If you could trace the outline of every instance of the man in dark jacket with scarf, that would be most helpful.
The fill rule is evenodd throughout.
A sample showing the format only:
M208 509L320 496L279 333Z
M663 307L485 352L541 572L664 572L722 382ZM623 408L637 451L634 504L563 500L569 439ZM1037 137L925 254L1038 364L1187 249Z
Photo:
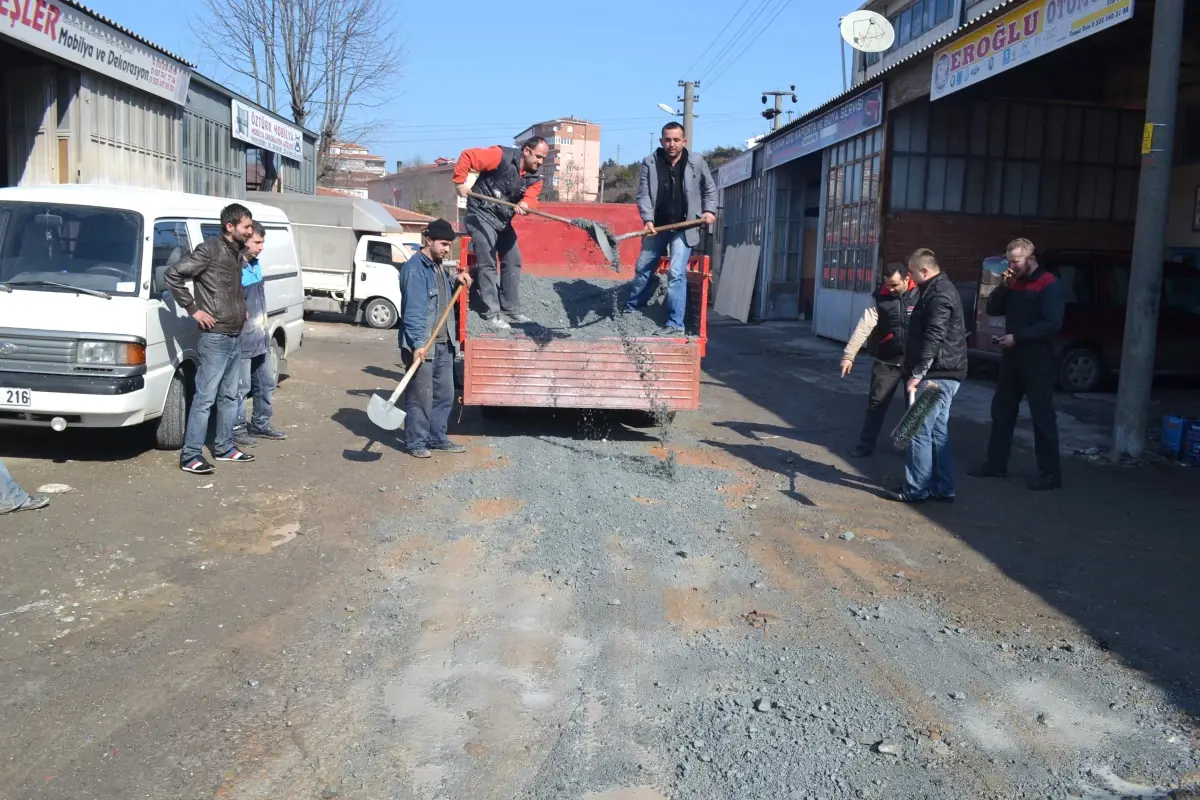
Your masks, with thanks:
M851 371L855 357L865 342L874 361L867 408L860 440L853 453L855 457L862 458L872 454L896 389L903 381L903 357L910 317L918 297L918 289L903 267L896 263L884 267L882 286L874 296L874 303L866 308L844 350L840 366L843 379Z
M922 381L936 382L941 390L937 403L912 441L906 458L904 486L889 496L900 502L915 503L930 500L953 502L956 495L954 458L949 438L948 421L952 400L967 374L968 358L964 316L957 288L942 272L933 251L921 247L908 258L909 275L919 287L919 295L910 318L904 360L908 392L916 392Z
M1065 294L1059 280L1037 262L1033 242L1020 237L1009 244L1006 251L1009 265L1003 276L1004 284L993 291L986 308L988 316L1005 316L1007 333L997 341L1003 349L999 378L992 403L992 426L986 463L969 474L983 478L1006 476L1013 434L1022 397L1027 398L1033 425L1038 474L1028 483L1030 489L1041 491L1061 488L1059 443L1053 397L1056 368L1054 342L1062 326L1065 310Z
M246 244L242 274L242 284L246 302L247 318L241 336L241 361L236 422L234 432L234 441L239 446L254 446L258 439L281 440L288 438L286 433L272 427L272 399L275 386L275 377L269 355L268 323L264 281L259 258L265 244L265 228L256 220L252 226L252 233ZM248 427L246 415L246 399L253 396L253 414Z
M465 149L459 157L452 177L459 195L465 197L469 192L502 200L517 205L516 210L470 196L464 221L467 234L471 236L476 258L479 291L484 307L484 317L497 329L511 328L509 321L527 324L531 319L521 313L520 296L521 256L512 222L515 215L524 215L528 208L536 207L543 184L539 171L549 152L549 145L543 137L533 136L518 147L497 147ZM497 277L497 254L501 271Z
M454 363L457 346L456 332L456 311L450 306L455 284L471 285L471 279L464 270L453 275L442 265L458 234L445 219L437 219L423 232L423 248L408 259L401 268L399 279L402 296L402 317L399 338L403 362L406 370L414 363L420 364L405 393L405 445L410 455L417 458L430 458L434 450L449 453L464 453L466 448L451 441L446 434L454 399ZM426 350L427 341L437 321L448 308L449 315L432 343Z
M187 256L166 268L165 281L178 305L194 318L201 331L197 347L199 360L194 381L195 390L187 422L184 445L180 454L180 466L183 471L202 475L215 470L202 454L213 406L217 411L216 432L212 452L218 462L251 462L255 457L240 450L233 442L241 352L239 339L247 318L241 278L245 243L252 233L252 215L244 205L233 203L221 210L221 234L201 243ZM193 289L188 289L187 280L193 281Z

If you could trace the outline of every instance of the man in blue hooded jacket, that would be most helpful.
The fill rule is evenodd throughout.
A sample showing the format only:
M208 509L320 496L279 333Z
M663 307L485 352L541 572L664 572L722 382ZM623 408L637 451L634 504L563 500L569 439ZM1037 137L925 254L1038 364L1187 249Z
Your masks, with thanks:
M245 258L242 269L242 283L247 312L247 318L240 336L241 358L236 425L234 431L234 440L237 445L243 447L256 445L258 439L281 440L286 439L286 433L272 427L272 398L275 385L275 377L269 356L268 321L262 269L258 258L265 245L265 228L255 220L252 227L252 233L245 246ZM253 413L247 426L246 403L248 396L253 398Z

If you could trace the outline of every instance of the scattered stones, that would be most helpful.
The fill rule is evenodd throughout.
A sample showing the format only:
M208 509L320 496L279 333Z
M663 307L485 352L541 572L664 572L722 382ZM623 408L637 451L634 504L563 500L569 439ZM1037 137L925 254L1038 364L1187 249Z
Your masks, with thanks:
M352 605L346 605L344 610L348 613L353 613L358 609Z
M842 533L839 538L845 541L853 541L855 538L855 534L851 531L847 530Z
M902 756L903 752L902 746L898 744L889 742L881 742L875 747L876 752L886 755L890 755L898 757Z
M687 559L689 556L688 552L684 550L680 550L676 552L676 556L683 559Z
M259 680L250 679L245 682L247 686L252 689L258 688L260 684Z
M967 699L967 695L962 692L954 692L949 695L952 700L959 701L964 701Z
M620 606L622 602L618 599L614 598L608 601L608 605L613 606Z
M761 713L769 712L773 706L772 702L764 697L756 701L754 705L755 710Z

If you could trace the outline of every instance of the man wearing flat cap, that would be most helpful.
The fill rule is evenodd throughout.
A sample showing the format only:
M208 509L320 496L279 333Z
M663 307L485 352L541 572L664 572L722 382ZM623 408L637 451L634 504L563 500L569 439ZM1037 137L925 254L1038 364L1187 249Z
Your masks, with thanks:
M457 347L455 313L453 308L427 351L426 342L437 321L450 305L455 284L470 286L471 280L465 271L452 274L443 264L458 234L450 223L438 218L423 233L423 248L404 263L399 276L402 318L399 340L405 370L415 363L420 364L405 393L405 441L409 454L417 458L431 458L432 452L463 453L467 448L448 440L447 427L454 400L454 381L453 370Z

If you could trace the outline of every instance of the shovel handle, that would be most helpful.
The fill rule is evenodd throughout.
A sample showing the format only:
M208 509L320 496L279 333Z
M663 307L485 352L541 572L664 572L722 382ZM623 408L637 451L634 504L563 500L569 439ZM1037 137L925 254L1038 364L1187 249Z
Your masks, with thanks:
M703 219L695 219L681 222L668 224L660 226L656 226L655 231L659 232L677 230L696 227L706 224ZM641 230L621 235L615 238L618 242L631 238L646 236L651 235L647 230Z
M453 294L449 303L437 321L423 348L426 352L433 344L440 330L457 302L459 297L466 287L465 284L460 284ZM389 405L394 405L413 377L421 362L414 360L413 364L407 369L401 381L389 399Z
M520 208L517 204L469 191L466 196L483 201L492 203L515 210ZM569 225L573 225L572 220L532 208L525 208L524 211L529 214L538 216Z

